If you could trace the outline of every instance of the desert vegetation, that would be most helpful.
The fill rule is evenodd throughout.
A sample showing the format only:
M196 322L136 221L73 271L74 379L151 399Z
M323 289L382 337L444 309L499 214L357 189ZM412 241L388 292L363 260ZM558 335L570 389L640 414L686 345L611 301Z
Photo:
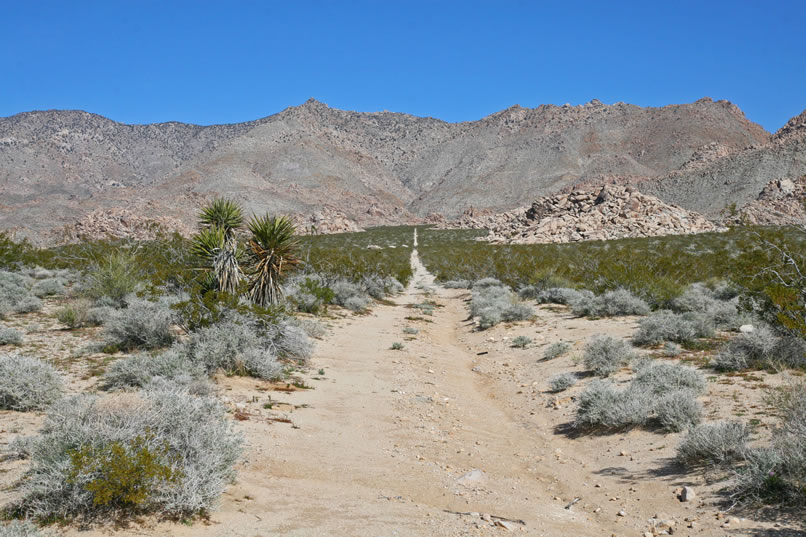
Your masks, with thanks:
M247 218L233 201L218 200L200 213L198 233L190 239L170 235L151 241L95 241L42 250L4 238L0 246L0 405L7 411L44 416L38 433L12 441L6 456L25 460L27 470L15 488L21 500L5 509L7 519L86 521L153 514L159 518L192 520L214 510L225 487L234 480L243 442L235 421L250 417L226 402L220 390L221 379L245 377L291 389L308 389L295 375L309 368L314 345L332 321L348 317L360 323L378 306L404 290L412 277L412 227L374 229L364 233L297 237L289 220L264 216ZM570 430L581 437L624 434L627 430L666 438L663 443L677 446L674 460L682 473L719 475L725 482L722 497L738 505L800 505L803 501L803 385L798 376L806 365L806 300L798 287L804 240L797 229L760 229L691 236L559 245L505 246L476 243L477 232L418 229L422 260L448 291L421 284L417 300L406 305L405 321L382 345L396 365L433 340L427 327L441 316L446 294L463 302L468 331L492 345L501 340L511 358L549 371L532 383L560 408L571 405ZM754 417L715 415L714 388L755 373L774 379L762 387L774 422L763 432ZM56 360L39 345L39 322L81 339L71 356ZM571 323L586 336L549 331L546 322ZM29 523L11 522L2 531L39 531ZM83 360L94 363L79 381L72 368ZM620 327L620 333L584 329L588 326Z

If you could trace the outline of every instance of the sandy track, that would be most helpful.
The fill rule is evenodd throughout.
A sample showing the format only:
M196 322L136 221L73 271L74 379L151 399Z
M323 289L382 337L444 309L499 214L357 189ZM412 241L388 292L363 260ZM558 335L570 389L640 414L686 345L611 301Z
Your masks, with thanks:
M476 332L467 318L466 291L432 288L433 280L413 252L415 274L409 287L389 304L376 305L370 314L339 319L326 338L319 342L305 382L314 389L289 392L267 391L267 383L240 377L218 379L224 398L249 419L236 422L247 441L245 461L240 465L238 482L228 489L210 520L187 526L168 522L139 524L121 529L69 530L68 535L243 536L443 536L519 534L549 536L642 536L653 516L676 520L676 535L749 535L760 526L746 521L725 529L712 502L680 503L674 498L673 488L684 485L706 486L702 479L662 470L674 453L678 437L641 431L598 437L573 437L561 433L573 415L569 398L557 399L544 391L547 377L556 372L575 368L571 356L537 364L534 351L511 350L506 339L527 333L541 344L562 339L581 343L598 331L627 337L635 328L635 319L591 321L573 318L561 310L540 309L536 321ZM428 300L438 304L432 316L410 306ZM481 517L484 513L514 520L509 529ZM403 334L404 326L420 329L416 337ZM402 350L391 350L394 341L406 344ZM292 423L268 421L278 417L288 417ZM690 529L686 519L698 521ZM274 408L263 408L271 400Z

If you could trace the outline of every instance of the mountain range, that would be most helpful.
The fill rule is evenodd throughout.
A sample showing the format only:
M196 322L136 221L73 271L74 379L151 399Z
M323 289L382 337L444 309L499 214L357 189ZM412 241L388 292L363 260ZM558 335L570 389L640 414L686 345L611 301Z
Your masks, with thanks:
M772 135L748 119L733 103L705 98L692 103L652 108L620 103L607 105L595 100L580 106L511 107L476 121L455 123L391 112L363 113L335 109L313 99L259 120L239 124L200 126L173 122L131 126L83 111L36 111L0 118L0 228L39 241L56 241L77 224L100 212L119 219L154 221L181 230L191 229L200 204L220 194L240 200L250 212L295 213L317 222L333 218L363 226L420 222L430 215L454 218L470 208L500 212L529 204L538 197L583 185L610 183L633 184L643 192L713 218L730 205L742 206L754 200L769 181L806 175L806 110Z

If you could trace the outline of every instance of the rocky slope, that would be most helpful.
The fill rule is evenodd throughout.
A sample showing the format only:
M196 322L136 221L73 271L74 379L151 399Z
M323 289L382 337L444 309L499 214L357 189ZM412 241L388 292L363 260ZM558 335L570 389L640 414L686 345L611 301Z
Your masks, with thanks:
M553 195L536 200L530 207L499 214L475 216L467 213L452 223L443 225L449 227L482 228L489 230L488 241L495 243L526 244L572 242L591 240L605 240L632 237L643 237L697 233L722 229L700 215L675 206L667 205L657 198L643 194L631 186L607 185L597 189L576 190L568 194Z
M752 145L740 151L717 150L706 154L698 153L695 157L696 162L688 162L679 169L659 178L640 178L635 181L641 191L712 217L717 217L726 209L734 205L740 207L755 200L770 181L784 179L794 180L806 174L806 110L790 121L772 136L769 142L759 145Z
M622 103L607 106L595 100L582 106L542 106L532 109L516 106L474 122L454 123L396 113L359 113L333 109L313 100L257 121L231 125L200 126L175 123L127 126L87 112L57 111L24 113L0 119L0 229L15 229L19 235L40 238L66 226L72 226L97 210L128 210L147 220L175 219L189 227L200 204L218 194L240 199L250 210L301 214L305 219L323 211L351 221L354 226L415 222L431 212L454 218L469 206L500 211L581 182L610 176L658 179L682 168L711 144L717 157L768 144L769 135L728 102L703 99L694 103L647 109ZM702 187L717 190L718 180ZM334 228L343 229L344 223L333 222Z

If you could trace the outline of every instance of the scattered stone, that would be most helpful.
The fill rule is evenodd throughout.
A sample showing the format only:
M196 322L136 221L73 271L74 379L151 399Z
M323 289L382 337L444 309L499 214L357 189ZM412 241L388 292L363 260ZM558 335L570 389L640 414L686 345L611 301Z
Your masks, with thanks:
M695 490L691 487L685 486L682 490L678 498L682 502L688 502L693 500L696 496Z
M754 331L754 326L751 324L744 324L746 325L741 325L738 330L742 333L750 333Z
M497 519L495 521L495 525L499 527L501 527L509 531L514 531L515 529L515 525L509 522L503 520Z
M618 511L617 516L622 517L626 517L626 513L623 509Z

